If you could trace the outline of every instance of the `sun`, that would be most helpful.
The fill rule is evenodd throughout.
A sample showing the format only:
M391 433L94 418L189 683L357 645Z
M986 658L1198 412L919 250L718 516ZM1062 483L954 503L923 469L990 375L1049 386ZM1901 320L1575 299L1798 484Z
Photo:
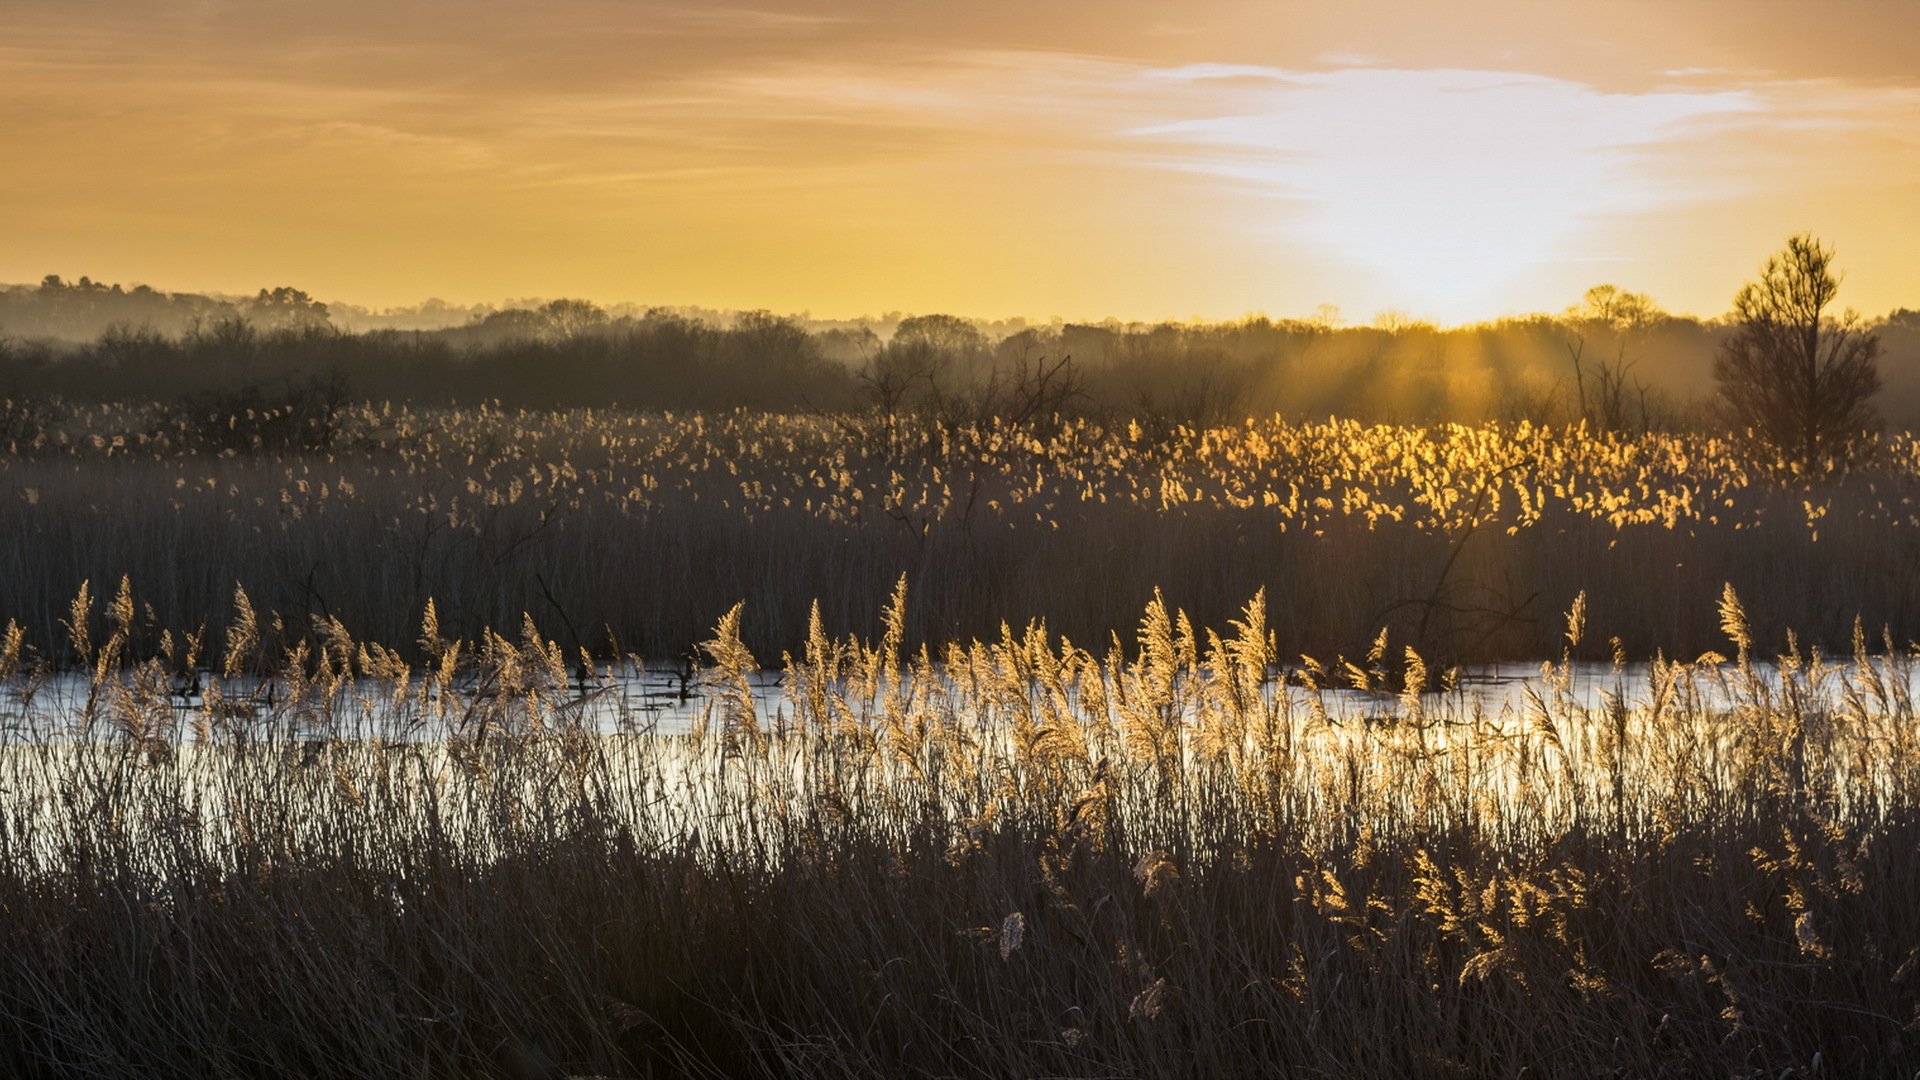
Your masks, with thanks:
M1575 241L1615 216L1641 213L1677 197L1646 151L1680 134L1689 123L1750 108L1751 101L1732 93L1608 94L1580 84L1534 75L1482 71L1352 69L1324 72L1273 72L1249 89L1243 70L1228 82L1201 70L1174 76L1221 113L1144 128L1134 134L1182 143L1186 155L1177 166L1268 189L1286 208L1275 230L1357 268L1374 283L1376 305L1408 308L1423 317L1455 322L1483 316L1525 293L1527 281L1580 254Z

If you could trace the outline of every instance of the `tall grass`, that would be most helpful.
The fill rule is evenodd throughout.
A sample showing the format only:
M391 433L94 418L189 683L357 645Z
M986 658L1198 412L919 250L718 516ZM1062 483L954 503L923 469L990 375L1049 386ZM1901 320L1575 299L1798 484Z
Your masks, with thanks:
M917 583L910 643L991 637L1008 614L1037 616L1075 641L1097 643L1128 630L1156 587L1202 622L1222 626L1256 590L1274 597L1280 651L1358 654L1382 625L1439 661L1545 657L1557 652L1557 616L1580 592L1633 655L1701 652L1719 640L1711 610L1722 581L1757 599L1754 631L1768 649L1784 648L1789 625L1810 641L1845 649L1855 615L1903 640L1920 636L1920 450L1911 436L1885 437L1847 477L1790 477L1709 436L1600 437L1580 427L1302 424L1271 418L1212 428L1125 423L945 424L923 419L347 407L330 418L328 449L286 450L284 418L267 406L218 418L135 405L24 411L0 451L0 610L19 612L34 644L60 647L57 615L81 582L133 577L156 610L176 637L222 620L235 581L303 633L318 615L411 653L412 619L434 597L450 635L470 637L533 613L569 647L680 659L735 602L750 598L759 616L742 632L762 656L794 649L814 597L831 634L871 634L894 581L905 572Z
M1216 634L1155 598L1125 645L1076 646L1037 623L969 643L913 648L905 592L893 593L870 640L829 635L817 609L779 668L786 700L771 712L756 702L742 609L728 611L704 643L704 710L689 734L583 722L602 674L532 625L455 644L431 608L412 664L327 619L285 649L243 594L224 633L136 648L142 607L124 586L97 614L91 593L67 606L67 650L89 673L62 698L14 626L0 648L12 719L0 757L0 1072L54 1076L1063 1075L1907 1075L1920 1065L1916 733L1909 658L1856 642L1851 660L1798 651L1760 668L1748 615L1730 588L1711 612L1730 657L1661 663L1591 703L1572 693L1567 662L1546 665L1522 707L1489 712L1414 654L1382 645L1336 680L1379 688L1363 722L1338 709L1332 663L1308 665L1304 689L1275 684L1276 640L1263 597ZM203 664L200 708L172 708L176 680ZM1559 624L1565 659L1587 639L1584 602Z

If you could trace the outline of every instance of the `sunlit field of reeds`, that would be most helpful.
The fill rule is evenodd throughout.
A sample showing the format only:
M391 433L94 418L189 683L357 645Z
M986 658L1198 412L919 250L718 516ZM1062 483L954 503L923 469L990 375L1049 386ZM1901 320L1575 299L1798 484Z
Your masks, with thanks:
M321 416L267 408L200 416L172 407L10 405L0 446L0 610L18 613L30 642L58 653L58 614L83 581L131 580L178 636L222 619L236 583L303 632L311 616L337 617L355 633L406 647L429 597L452 633L467 637L535 615L570 648L678 660L734 602L753 602L745 640L765 656L793 647L815 598L831 633L868 632L900 573L916 582L909 641L969 640L1035 616L1076 642L1098 645L1130 627L1155 588L1206 624L1222 626L1255 591L1267 591L1282 654L1359 652L1383 626L1443 662L1555 655L1556 616L1579 592L1632 655L1695 654L1718 641L1711 608L1724 581L1754 599L1757 639L1779 649L1790 625L1808 641L1844 648L1855 616L1903 641L1920 633L1920 442L1901 434L1868 443L1846 474L1796 478L1708 435L1616 436L1522 424L1407 426L1253 420L1216 429L1125 421L943 423L919 417L515 411L344 405Z
M1658 664L1590 699L1570 692L1570 660L1589 635L1584 600L1554 622L1561 648L1516 706L1492 711L1413 651L1383 644L1350 668L1310 662L1287 687L1265 596L1213 632L1154 599L1121 642L1086 650L1037 625L943 648L909 646L904 583L863 640L802 617L776 706L757 704L738 608L704 636L701 703L691 731L583 720L617 665L580 657L526 619L510 634L451 640L433 608L412 632L417 663L322 618L309 638L275 645L269 616L235 593L222 630L144 639L145 605L129 587L63 604L68 693L13 623L0 649L0 1073L27 1076L1514 1076L1905 1076L1920 1068L1919 747L1910 655L1860 636L1842 659L1799 648L1762 667L1741 600L1728 589L1709 610L1724 654ZM1375 688L1361 715L1330 705L1335 685Z

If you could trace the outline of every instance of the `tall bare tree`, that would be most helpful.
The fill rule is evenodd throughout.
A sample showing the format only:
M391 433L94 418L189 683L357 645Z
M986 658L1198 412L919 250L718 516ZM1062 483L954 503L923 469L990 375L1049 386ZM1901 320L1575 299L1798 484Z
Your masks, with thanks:
M1789 238L1784 249L1766 260L1759 280L1744 285L1734 299L1735 328L1719 349L1714 370L1727 420L1788 459L1808 469L1841 466L1856 437L1878 425L1870 400L1882 385L1877 366L1880 344L1851 310L1834 317L1824 314L1837 294L1841 276L1833 270L1833 249L1806 232Z

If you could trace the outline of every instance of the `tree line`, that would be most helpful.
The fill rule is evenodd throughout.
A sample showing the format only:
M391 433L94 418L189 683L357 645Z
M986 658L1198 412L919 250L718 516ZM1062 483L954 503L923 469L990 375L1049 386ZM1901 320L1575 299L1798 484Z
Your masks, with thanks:
M1920 312L1901 311L1871 324L1832 309L1840 281L1831 249L1804 235L1792 238L1735 299L1732 315L1712 321L1669 315L1642 294L1602 284L1564 312L1449 329L1391 316L1368 326L1342 326L1332 319L1145 324L1055 322L993 333L976 321L936 313L894 320L885 336L863 323L821 325L760 311L705 318L662 309L617 316L586 300L564 299L477 316L460 325L427 330L349 332L332 325L327 306L294 287L271 288L238 302L49 277L37 287L0 291L0 399L161 400L210 414L282 404L310 416L328 400L354 398L549 407L873 412L959 422L986 416L1120 415L1169 424L1208 424L1267 414L1414 422L1524 420L1626 432L1722 425L1812 461L1879 424L1920 427ZM90 341L61 341L47 328L75 325L76 311L105 325Z

